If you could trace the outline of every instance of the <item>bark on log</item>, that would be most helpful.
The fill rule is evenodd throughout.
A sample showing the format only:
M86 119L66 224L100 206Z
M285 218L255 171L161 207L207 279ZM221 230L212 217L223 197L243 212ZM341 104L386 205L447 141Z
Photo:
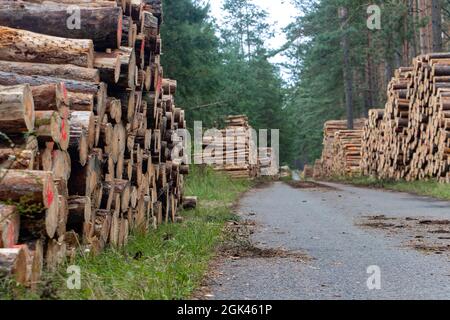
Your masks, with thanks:
M52 36L75 39L90 39L94 42L95 50L104 50L108 48L114 49L120 46L122 35L122 12L121 8L98 8L82 7L75 10L63 5L52 5L44 4L20 3L0 3L0 20L3 26L31 31ZM78 18L79 24L74 20Z
M71 111L88 111L93 112L94 110L94 104L95 96L92 94L88 93L68 92L68 103Z
M51 239L54 235L57 227L58 215L58 192L53 180L51 172L45 171L19 170L0 170L0 199L9 200L16 202L32 204L42 204L47 209L46 212L45 225L47 234ZM14 185L14 189L10 187Z
M14 73L22 75L35 76L45 76L80 81L99 83L100 81L100 71L96 69L80 67L72 64L58 64L36 63L11 61L0 61L0 70L4 72Z
M195 209L197 205L197 201L198 201L196 196L187 196L183 198L183 208L186 209Z
M99 70L101 81L113 84L118 82L120 75L121 65L120 58L118 55L111 53L95 53L94 67Z
M45 63L58 64L72 64L83 67L93 68L94 56L94 49L92 40L78 40L55 37L27 31L0 26L0 60L12 61Z
M34 159L36 155L33 150L28 150L9 148L0 148L0 163L3 168L11 169L32 170L34 166Z
M27 257L26 246L22 246L17 248L6 248L0 249L0 276L13 276L18 283L25 285L27 282Z
M69 101L68 97L68 93L64 83L62 82L55 84L49 84L31 87L34 103L35 110L37 111L54 110L59 112L61 116L67 118L68 114Z
M19 238L20 222L20 217L18 212L16 206L0 204L0 248L10 248L14 247L17 243Z
M53 141L58 144L61 150L65 151L69 148L70 128L69 121L61 117L58 112L52 111L35 111L35 123L36 133L38 137L38 140L47 141Z

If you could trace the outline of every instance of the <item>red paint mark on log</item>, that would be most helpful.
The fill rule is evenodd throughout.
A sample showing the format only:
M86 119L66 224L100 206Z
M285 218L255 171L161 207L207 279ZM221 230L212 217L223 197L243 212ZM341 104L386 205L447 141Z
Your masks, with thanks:
M63 141L67 141L67 133L65 129L66 129L65 121L63 119L61 127L61 140Z
M64 82L62 82L61 85L63 92L64 99L67 99L68 97L68 92L66 86Z
M47 208L48 208L52 205L54 198L54 193L50 185L50 183L47 187L46 193L47 203Z

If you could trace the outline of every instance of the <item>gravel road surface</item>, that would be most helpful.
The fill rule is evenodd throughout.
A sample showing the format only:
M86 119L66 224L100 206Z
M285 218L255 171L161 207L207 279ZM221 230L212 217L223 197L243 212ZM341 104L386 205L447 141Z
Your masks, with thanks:
M214 299L275 299L279 300L302 299L450 299L450 255L448 251L426 252L418 250L408 245L416 241L427 240L431 229L424 229L418 221L439 219L444 220L450 219L450 203L413 195L327 183L327 187L311 188L294 188L279 181L268 186L251 191L240 202L239 213L243 219L255 220L257 226L252 237L255 246L262 248L274 248L307 254L312 259L304 261L287 257L259 258L224 258L216 271L217 275L211 281L209 289ZM395 221L390 228L371 228L360 225L370 217L381 217ZM371 283L376 286L380 284L382 288L369 290L367 282L371 274L376 281ZM370 266L379 267L381 277L367 272ZM402 222L417 223L417 227L405 228ZM448 234L440 239L450 245Z

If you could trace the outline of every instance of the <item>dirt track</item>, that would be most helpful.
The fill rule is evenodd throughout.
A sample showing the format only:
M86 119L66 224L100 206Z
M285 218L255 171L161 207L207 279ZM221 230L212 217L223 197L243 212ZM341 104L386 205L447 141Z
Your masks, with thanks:
M450 299L450 203L407 194L330 184L322 187L313 185L299 185L295 188L278 182L264 188L251 191L241 200L239 212L243 219L251 221L246 223L250 242L246 243L243 250L228 250L209 282L207 298L226 299ZM367 283L369 266L378 266L381 271L381 290L368 290Z

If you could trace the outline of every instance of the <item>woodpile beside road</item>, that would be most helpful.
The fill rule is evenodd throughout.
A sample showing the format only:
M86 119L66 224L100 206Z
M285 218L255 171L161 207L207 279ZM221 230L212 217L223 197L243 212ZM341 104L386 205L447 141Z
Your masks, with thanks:
M388 88L388 102L384 110L371 110L369 119L366 124L365 133L366 140L364 150L363 165L364 173L382 178L416 180L435 178L442 182L450 182L449 165L448 155L450 151L449 147L450 127L447 120L450 116L448 112L450 99L450 53L433 53L415 58L412 67L398 69Z
M361 174L361 162L362 142L363 130L342 130L335 133L335 137L333 147L333 170L332 168L333 175L342 176L352 176Z
M187 128L183 110L175 106L173 95L177 87L176 81L164 78L163 69L160 63L161 47L160 29L162 17L161 0L111 1L0 1L0 202L0 275L14 275L17 281L34 287L38 284L43 268L51 271L68 258L73 258L78 248L97 254L108 244L117 247L125 246L130 231L145 233L163 222L176 221L177 210L183 206L183 177L189 170L184 149L185 143L176 130ZM80 5L80 28L68 28L68 5ZM194 207L197 200L189 198L186 207Z
M277 177L279 173L279 164L278 158L276 152L274 148L268 147L262 148L258 148L258 168L259 176Z
M305 165L301 176L302 176L303 179L309 179L314 177L314 166L306 165Z
M360 134L364 124L365 119L356 119L354 122L354 131L347 131L347 120L335 120L327 121L324 125L324 135L322 157L320 160L315 163L313 176L317 178L320 177L330 177L344 173L355 173L360 169L355 166L355 160L358 156L358 150L354 150L361 147L361 141L357 141L358 134ZM346 131L346 134L338 134L342 131Z
M249 124L248 116L242 115L233 115L226 118L226 126L223 130L213 129L205 134L202 139L202 153L194 155L195 163L201 163L209 165L216 171L224 172L234 178L244 178L251 179L262 176L278 177L279 173L279 168L278 151L271 147L257 147L257 133Z
M234 178L254 178L259 175L258 158L258 152L256 144L251 134L252 129L248 121L248 117L244 115L238 115L236 116L228 116L226 123L227 125L225 129L214 131L214 134L209 135L207 134L203 136L203 150L201 155L196 155L197 160L197 164L200 159L204 163L212 166L214 170L224 172Z
M427 179L436 179L442 182L450 182L450 53L431 53L413 59L412 67L403 67L398 69L389 84L387 90L387 102L384 109L373 109L369 111L369 117L365 121L362 136L362 154L360 165L363 175L374 176L384 179L405 180L409 181ZM315 177L331 177L336 170L343 174L341 169L344 159L351 159L352 167L356 168L356 158L350 158L338 150L343 150L336 141L340 135L345 135L345 121L332 121L325 124L325 135L323 157L315 166ZM357 155L356 146L352 146L352 154ZM337 149L332 153L332 145Z

